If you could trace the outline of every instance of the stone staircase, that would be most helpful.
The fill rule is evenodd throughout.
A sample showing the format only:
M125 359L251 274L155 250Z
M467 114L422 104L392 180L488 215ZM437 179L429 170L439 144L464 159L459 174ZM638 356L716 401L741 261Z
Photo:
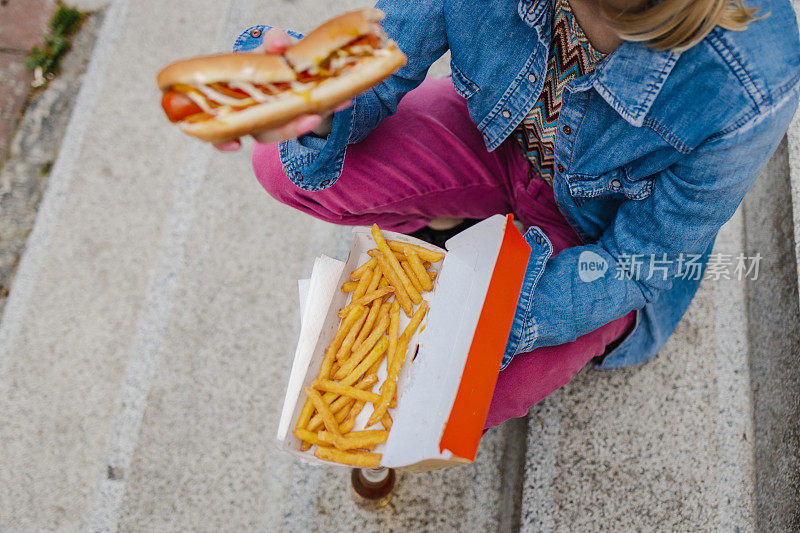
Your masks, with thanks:
M763 256L759 279L706 281L677 331L659 356L644 365L612 372L587 369L521 419L506 423L485 435L476 464L423 474L401 473L392 503L377 512L362 511L350 503L346 470L306 466L277 451L274 436L299 324L296 280L308 275L314 255L344 256L349 244L349 230L315 221L270 199L251 175L248 153L220 154L177 133L162 118L153 76L170 59L228 48L239 29L258 22L306 30L336 13L368 3L352 0L328 4L317 1L194 0L189 10L183 2L115 0L107 5L100 34L0 323L0 531L412 531L756 531L792 531L800 528L800 401L800 341L797 254L800 214L800 130L796 123L744 203L717 240L717 252Z

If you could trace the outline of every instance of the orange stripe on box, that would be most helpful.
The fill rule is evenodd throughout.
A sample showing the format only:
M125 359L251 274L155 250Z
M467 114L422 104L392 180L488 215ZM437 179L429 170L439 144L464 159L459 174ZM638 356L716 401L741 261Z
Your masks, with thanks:
M458 391L440 442L440 452L449 449L455 456L474 461L493 393L508 338L511 328L531 249L512 222L513 216L508 214L503 239L465 365Z

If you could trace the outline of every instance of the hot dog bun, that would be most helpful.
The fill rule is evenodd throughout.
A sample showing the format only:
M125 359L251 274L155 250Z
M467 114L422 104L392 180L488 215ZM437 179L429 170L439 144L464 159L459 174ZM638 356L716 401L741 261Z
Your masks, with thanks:
M321 62L336 50L361 36L371 33L375 24L383 20L385 14L377 9L363 9L344 14L328 21L311 32L300 41L291 47L284 55L293 68L299 72L309 69Z
M364 59L342 75L324 81L306 93L285 92L274 101L262 104L234 113L199 122L185 122L180 124L182 131L205 141L219 143L229 141L246 135L251 132L279 127L304 114L314 114L328 111L341 102L356 96L373 86L405 64L406 56L395 46L388 48L389 54Z
M230 53L195 57L173 63L164 68L157 76L157 82L159 89L164 90L175 84L205 84L223 81L244 81L254 83L273 83L291 81L297 79L294 71L280 55L249 53Z

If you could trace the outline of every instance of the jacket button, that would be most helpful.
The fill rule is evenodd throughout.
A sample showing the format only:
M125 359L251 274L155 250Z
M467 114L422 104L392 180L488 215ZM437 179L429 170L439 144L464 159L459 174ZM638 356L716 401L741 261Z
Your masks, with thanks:
M296 173L295 171L295 177L297 181L303 181L303 176L301 172L297 171Z
M504 109L501 114L505 118L510 118L511 114L507 109Z
M562 129L563 131L566 135L570 135L571 133L571 129L568 125L564 125Z
M564 167L563 165L559 163L557 166L558 171L561 173L565 172L564 171Z
M482 134L484 139L487 143L489 142L489 138L487 134L485 133Z
M330 182L330 180L325 180L320 183L320 186L324 187L328 185Z
M537 78L535 74L534 73L530 73L527 78L530 83L535 83Z
M612 187L615 188L620 188L621 186L621 182L617 179L613 179L611 182Z

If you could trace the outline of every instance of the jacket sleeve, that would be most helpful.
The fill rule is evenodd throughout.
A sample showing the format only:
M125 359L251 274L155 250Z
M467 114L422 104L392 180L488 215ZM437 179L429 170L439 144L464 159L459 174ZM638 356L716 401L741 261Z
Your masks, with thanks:
M537 284L530 282L527 275L521 293L504 360L505 365L514 354L530 351L539 347L566 343L651 302L671 287L674 279L686 275L690 259L702 256L723 224L731 217L781 139L797 106L797 96L795 92L783 102L729 133L712 136L685 157L654 177L651 194L643 200L629 200L621 204L613 222L596 243L564 250L547 262ZM537 263L532 255L529 268Z
M385 118L394 114L400 101L405 94L418 86L424 79L431 64L447 50L443 10L443 0L418 0L407 2L380 0L376 6L387 14L381 26L407 56L407 64L381 84L355 98L351 107L334 114L331 133L325 139L309 135L281 143L279 153L284 170L293 183L303 189L313 191L324 189L332 185L340 177L347 144L359 142Z

